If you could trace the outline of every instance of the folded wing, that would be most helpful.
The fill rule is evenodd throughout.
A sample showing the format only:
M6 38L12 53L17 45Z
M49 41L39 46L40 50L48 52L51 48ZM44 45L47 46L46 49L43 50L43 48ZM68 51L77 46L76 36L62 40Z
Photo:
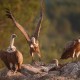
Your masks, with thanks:
M65 47L61 56L61 59L66 59L72 57L74 53L74 48L76 44L76 40L72 41L69 41L71 42L67 43L66 47Z

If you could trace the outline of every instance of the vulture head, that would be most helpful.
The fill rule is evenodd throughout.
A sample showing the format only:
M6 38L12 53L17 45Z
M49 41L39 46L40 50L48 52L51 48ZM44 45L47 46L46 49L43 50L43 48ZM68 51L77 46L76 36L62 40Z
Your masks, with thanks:
M11 37L12 38L16 38L18 36L16 34L12 34Z

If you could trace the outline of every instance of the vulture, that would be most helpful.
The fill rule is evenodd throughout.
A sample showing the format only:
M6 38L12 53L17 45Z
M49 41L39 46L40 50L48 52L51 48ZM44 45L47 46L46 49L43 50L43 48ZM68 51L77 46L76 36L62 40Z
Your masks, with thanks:
M7 56L7 60L9 68L8 69L15 71L20 71L21 70L21 66L23 61L23 57L22 53L18 50L17 49L14 45L14 40L16 36L16 34L12 34L11 37L10 45L9 46L6 51L6 56L7 54L6 58Z
M32 58L32 62L34 62L34 54L37 54L39 58L39 61L41 61L41 54L40 50L39 43L38 39L41 27L42 17L43 13L42 12L42 3L41 1L41 6L40 17L36 28L34 34L33 33L31 37L30 37L23 27L17 22L12 13L9 9L6 9L6 13L7 17L11 19L15 25L22 33L25 37L27 41L27 42L29 45L30 50L30 54Z
M62 54L61 59L66 59L70 58L74 59L75 57L77 60L80 54L80 38L79 38L75 40L70 43L69 42L69 46L68 44L64 49Z

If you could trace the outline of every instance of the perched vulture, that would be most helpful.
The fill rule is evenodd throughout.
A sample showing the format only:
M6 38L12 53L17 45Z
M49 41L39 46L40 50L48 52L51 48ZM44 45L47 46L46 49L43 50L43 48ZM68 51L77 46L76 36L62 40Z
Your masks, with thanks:
M9 65L10 70L16 71L20 71L21 70L21 66L23 61L23 57L22 53L18 50L17 49L14 45L14 40L16 36L17 35L13 34L12 33L11 38L10 44L6 51L7 59L7 61ZM11 65L12 65L12 66L11 67Z
M80 54L80 39L79 38L71 42L68 46L64 48L63 55L62 53L61 59L66 59L72 57L70 58L75 58L76 56L76 60L79 56Z

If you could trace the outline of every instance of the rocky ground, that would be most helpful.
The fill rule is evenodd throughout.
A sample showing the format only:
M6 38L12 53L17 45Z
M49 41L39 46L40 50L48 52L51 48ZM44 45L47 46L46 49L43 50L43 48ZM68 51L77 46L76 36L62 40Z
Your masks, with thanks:
M56 65L51 63L46 65L37 65L40 63L33 65L27 64L23 64L22 67L21 72L17 72L15 73L11 71L10 71L6 68L1 69L0 72L0 80L80 80L80 62L72 62L74 63L69 63L63 66L60 66L56 67Z

